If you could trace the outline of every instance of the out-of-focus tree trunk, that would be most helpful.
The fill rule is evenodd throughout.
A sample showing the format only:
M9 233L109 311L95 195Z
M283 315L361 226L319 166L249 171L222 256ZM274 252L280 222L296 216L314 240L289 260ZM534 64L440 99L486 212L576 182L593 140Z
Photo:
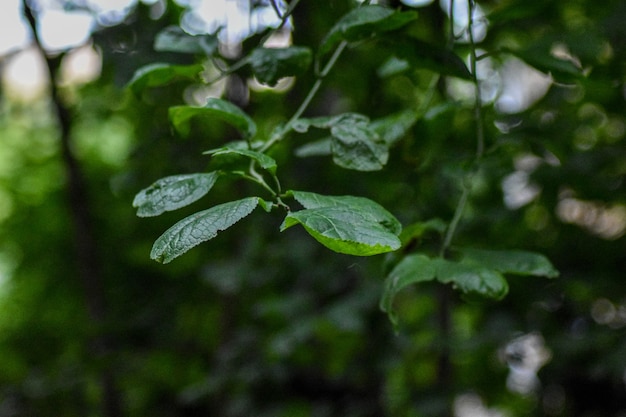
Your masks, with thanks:
M96 359L106 360L111 350L111 339L102 331L106 316L106 311L102 270L98 254L98 249L88 195L88 187L79 162L73 152L71 140L71 131L73 123L73 116L60 95L57 82L57 74L62 56L52 57L47 54L41 42L35 14L27 0L23 0L24 13L31 28L35 44L45 61L49 78L51 103L57 120L60 137L61 155L66 174L69 216L73 227L74 246L77 277L83 286L85 303L89 316L97 330L90 341L90 350ZM102 391L102 415L106 417L122 417L121 399L117 390L113 370L104 366L99 376L99 380Z

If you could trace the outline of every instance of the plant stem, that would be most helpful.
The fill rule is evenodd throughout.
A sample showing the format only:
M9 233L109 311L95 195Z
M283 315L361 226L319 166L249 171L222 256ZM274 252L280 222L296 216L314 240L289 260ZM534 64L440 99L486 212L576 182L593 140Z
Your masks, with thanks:
M443 417L452 417L452 409L451 405L452 400L453 370L452 362L451 358L452 354L450 350L452 335L452 320L451 320L453 305L452 290L449 286L443 285L437 288L436 296L437 298L437 314L436 318L438 327L439 339L437 362L436 384L442 395L443 399L447 405L442 412ZM458 203L452 220L446 231L446 234L440 252L440 257L444 259L447 255L447 251L463 213L469 192L465 188ZM447 46L452 51L456 37L454 30L454 0L449 0L449 35Z
M462 192L454 212L453 217L446 231L440 251L440 258L446 258L455 235L466 208L472 186L472 182L478 163L484 154L484 121L482 109L482 101L477 73L477 59L476 47L473 32L473 14L475 5L473 0L468 0L468 11L469 15L467 28L471 51L470 56L470 69L475 90L474 113L476 128L476 143L475 164L471 171L465 176L462 186ZM450 348L451 344L452 325L451 321L452 307L452 289L447 286L442 286L438 291L438 320L441 344L437 367L437 383L448 397L451 393L452 369ZM455 39L454 26L454 0L450 0L449 6L450 26L450 47L452 47ZM445 414L452 415L451 410L447 409Z
M477 146L476 153L476 158L477 162L483 155L484 151L484 121L482 109L482 101L479 82L477 75L477 61L478 61L475 43L473 33L473 14L475 6L475 2L472 0L468 0L469 17L468 26L468 32L470 43L471 54L470 57L472 78L475 89L475 95L474 114L476 125Z
M249 171L249 175L243 175L244 178L246 178L259 185L270 193L274 198L278 197L278 193L268 185L264 179L254 168L254 164L252 161Z
M221 73L217 76L207 81L206 80L206 84L212 84L222 80L231 74L245 66L248 62L246 56L227 68L224 69L220 68L216 59L212 57L211 59L215 68Z
M467 30L470 42L470 69L475 90L474 115L476 130L476 141L475 166L479 162L484 153L484 145L485 141L484 134L484 118L482 108L483 105L482 100L479 81L477 75L477 62L478 60L473 32L473 15L475 4L473 0L468 0L468 9L469 17ZM440 256L445 257L454 237L454 235L462 218L471 189L473 176L475 175L476 166L472 171L468 173L464 179L462 193L447 231L440 251ZM452 8L454 0L450 0Z
M296 111L286 124L281 130L280 133L273 136L259 149L259 152L265 152L275 144L283 139L287 133L291 130L293 125L302 115L306 110L312 101L322 84L324 76L327 76L348 44L346 41L342 41L333 54L323 69L319 74L316 81L303 101Z
M283 15L281 15L278 7L274 0L270 2L274 10L281 20L281 22L278 27L268 30L259 42L259 46L263 46L268 39L275 33L281 30L287 22L289 18L300 1L301 0L293 0ZM212 84L221 80L248 64L248 57L245 56L226 69L222 69L217 65L217 61L212 56L211 58L215 66L220 73L217 77L216 77L205 82L208 84Z
M454 0L449 0L449 16L450 24L449 28L450 32L448 42L449 42L449 46L452 47L456 38L456 35L454 31Z
M422 100L416 111L419 118L425 115L435 95L439 81L441 80L441 76L438 74L434 74L429 84Z
M436 382L442 393L445 397L449 397L451 393L453 373L453 368L451 358L451 344L452 324L453 290L450 286L442 285L437 288L436 296L437 298L437 318L439 337L437 364ZM451 416L451 411L448 406L447 414ZM450 403L450 398L446 398L446 402Z
M458 202L452 219L449 226L448 226L440 252L440 256L444 258L447 256L447 252L450 246L457 228L462 217L467 201L471 187L464 183L463 190Z
M276 0L271 0L270 2L277 16L282 20L283 20L283 17L277 4L276 5Z
M263 46L268 39L275 33L281 30L287 22L289 17L290 17L298 4L301 0L293 0L289 5L285 13L281 15L278 7L274 0L271 1L272 6L277 14L281 20L279 26L271 30L260 40L259 45Z
M320 73L315 83L309 92L307 96L300 106L288 122L285 128L290 128L293 123L301 116L308 107L314 97L319 89L323 80L323 78L327 76L346 47L347 47L348 43L347 41L342 41L333 54L323 69Z

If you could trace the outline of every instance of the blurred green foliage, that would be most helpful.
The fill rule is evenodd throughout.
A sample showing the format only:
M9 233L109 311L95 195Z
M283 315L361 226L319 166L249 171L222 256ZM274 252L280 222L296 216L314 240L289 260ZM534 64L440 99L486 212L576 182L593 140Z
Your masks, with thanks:
M72 143L88 183L89 211L94 221L107 305L105 321L95 324L87 312L86 292L78 278L64 165L59 148L59 131L47 97L25 105L3 98L0 120L0 416L108 416L100 379L105 369L112 372L124 416L445 416L456 405L468 393L507 416L622 416L626 411L625 364L626 293L623 282L626 271L626 102L626 30L626 5L620 0L591 1L485 0L478 3L489 25L479 48L491 52L492 80L503 75L513 55L532 63L527 54L571 59L585 76L569 78L569 65L540 98L515 113L499 112L497 101L484 103L486 150L453 246L536 251L546 255L560 272L558 280L509 277L509 295L500 302L468 299L451 292L450 339L440 338L442 284L424 283L401 290L393 304L400 320L397 333L379 306L385 277L405 254L417 251L436 253L441 243L441 222L450 222L461 193L460 182L472 163L476 143L473 107L462 82L447 78L434 82L433 64L416 67L405 44L384 44L363 38L343 52L306 113L307 118L357 111L375 120L429 103L413 126L391 148L383 171L355 172L336 167L328 156L294 157L300 145L322 138L314 129L276 144L270 155L278 162L283 188L371 198L391 211L411 233L398 253L361 259L328 251L300 230L278 231L284 215L255 211L245 220L165 266L149 259L152 242L173 223L195 211L258 193L258 187L234 177L216 183L208 196L189 207L156 218L138 219L131 205L135 194L164 176L207 171L212 163L204 153L240 136L222 121L192 119L185 138L171 128L167 109L188 103L205 88L183 80L145 91L138 97L123 88L137 69L149 63L194 64L187 55L153 50L154 39L162 28L179 24L184 9L172 1L158 18L141 2L124 23L97 31L92 39L103 60L101 78L73 90L66 86L66 103L73 112ZM222 96L251 114L261 135L268 137L275 126L288 120L316 81L312 69L302 74L288 90L253 89L248 67L227 77ZM504 348L515 336L539 333L552 356L537 373L541 384L532 393L520 394L506 386L510 370ZM293 44L316 50L340 18L356 6L351 0L320 2L302 0L293 11ZM447 16L437 2L416 9L390 0L385 4L419 16L403 30L420 42L442 49L448 35ZM514 188L511 178L524 190L538 190L528 202L507 206L504 201ZM105 334L112 344L105 356L93 355L93 336ZM452 375L442 384L441 351L449 352ZM258 45L258 36L243 42L241 57ZM453 50L464 59L469 47L461 42ZM555 61L541 62L540 69L554 70Z

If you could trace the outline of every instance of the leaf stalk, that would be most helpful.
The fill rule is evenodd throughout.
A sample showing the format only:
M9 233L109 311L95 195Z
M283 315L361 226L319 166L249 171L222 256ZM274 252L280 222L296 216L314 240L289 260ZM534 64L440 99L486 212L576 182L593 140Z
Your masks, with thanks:
M348 41L342 41L336 49L331 57L321 72L317 76L316 81L303 101L294 114L280 131L279 133L271 137L259 150L259 152L265 152L275 144L283 139L291 130L294 123L299 119L309 106L322 84L324 78L331 71L341 54L348 45Z
M454 237L464 213L472 186L472 180L476 172L478 165L484 154L485 141L484 126L484 117L482 109L483 105L480 88L480 84L477 75L477 63L479 59L477 53L475 41L473 33L473 16L475 8L475 2L472 0L467 0L469 17L467 30L470 44L470 70L475 90L474 112L474 116L476 132L476 142L475 163L471 172L467 174L463 182L462 193L457 204L453 217L447 230L442 245L440 252L440 257L445 257L452 243ZM450 0L451 16L454 4L454 0ZM455 23L451 22L452 27Z

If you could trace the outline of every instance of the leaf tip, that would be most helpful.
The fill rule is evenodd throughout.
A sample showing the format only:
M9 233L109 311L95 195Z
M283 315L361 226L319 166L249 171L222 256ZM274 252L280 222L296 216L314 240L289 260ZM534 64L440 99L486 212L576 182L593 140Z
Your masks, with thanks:
M169 262L169 260L166 260L165 254L163 253L157 253L153 250L151 254L150 253L150 258L155 261L162 264L165 264Z

